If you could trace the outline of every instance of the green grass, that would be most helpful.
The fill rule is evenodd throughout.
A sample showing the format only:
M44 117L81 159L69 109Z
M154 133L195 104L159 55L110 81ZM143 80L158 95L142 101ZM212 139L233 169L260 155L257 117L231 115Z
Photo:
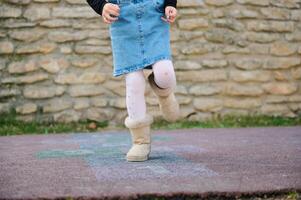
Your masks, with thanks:
M126 128L122 125L114 126L109 127L108 121L99 122L90 120L84 120L77 122L65 123L47 122L39 122L35 121L31 122L27 122L21 121L16 119L16 113L12 112L0 115L0 136L10 135L33 134L51 134L58 133L81 132L93 132L100 131L106 129L113 129ZM164 121L157 121L151 125L153 129L169 129L192 128L223 128L246 127L255 127L278 126L294 126L301 125L301 115L295 118L289 118L277 116L249 116L227 115L223 117L214 117L213 119L205 121L189 121L185 120L173 123L171 123ZM90 127L91 123L94 123L94 128Z
M99 122L90 120L75 122L68 123L42 122L32 121L34 122L26 122L19 120L16 119L16 113L12 112L4 114L0 114L0 136L10 135L33 134L52 134L57 133L80 132L88 132L95 131L95 129L91 129L88 125L93 122L97 126L96 130L102 129L108 127L108 121Z
M287 194L287 199L294 200L300 199L298 198L301 197L299 193L296 191L292 191Z
M181 121L173 123L169 123L165 121L155 122L152 127L155 129L168 129L189 128L224 128L247 127L255 127L278 126L296 126L301 125L301 115L295 118L282 117L278 116L274 116L254 115L255 116L248 115L244 116L232 115L226 115L223 117L216 117L212 119L204 121L193 121L195 122L187 121Z
M177 194L165 196L151 195L146 194L144 195L140 195L136 198L134 199L153 200L176 200L174 199L181 200L197 200L201 199L206 200L265 200L263 199L270 200L296 200L300 199L300 193L296 191L282 192L283 191L278 192L274 192L270 191L272 192L260 193L253 193L249 194L243 193L238 195L234 193L222 194L210 194L206 196L201 197L200 195L194 194L196 195L188 194ZM76 199L78 198L66 197L65 200L71 200Z

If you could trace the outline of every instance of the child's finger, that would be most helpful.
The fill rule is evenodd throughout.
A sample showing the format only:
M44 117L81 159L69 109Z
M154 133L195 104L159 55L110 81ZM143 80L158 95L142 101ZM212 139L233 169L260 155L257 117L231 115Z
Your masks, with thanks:
M109 7L109 10L113 10L117 12L121 11L120 10L120 7L118 5L114 4L111 4L113 5Z
M167 16L170 15L170 9L167 8L165 11L165 15Z
M107 12L116 16L119 16L119 12L120 14L119 10L112 9L108 9L108 11Z
M120 11L120 9L116 7L113 7L109 10L119 13Z
M165 16L168 16L169 15L168 10L166 13L165 11Z
M108 24L112 23L104 16L103 17L103 21Z
M174 16L175 17L177 13L176 10L173 9L172 11L171 9L170 16Z
M107 23L111 23L117 20L119 18L115 17L111 17L109 13L104 13L103 16L104 21Z
M120 8L119 6L115 4L111 4L111 6L109 8L117 12L119 12Z
M166 19L167 18L162 17L161 18L162 20L168 23L170 22Z
M103 21L108 24L110 24L110 22L104 17L103 16Z
M171 12L170 15L171 16L175 17L176 16L176 12Z
M109 10L110 14L116 16L116 17L119 16L119 12L117 12L114 10L110 10L110 12Z
M107 14L106 16L105 14L105 18L109 21L115 21L119 18L117 17L113 17L109 15L111 14Z

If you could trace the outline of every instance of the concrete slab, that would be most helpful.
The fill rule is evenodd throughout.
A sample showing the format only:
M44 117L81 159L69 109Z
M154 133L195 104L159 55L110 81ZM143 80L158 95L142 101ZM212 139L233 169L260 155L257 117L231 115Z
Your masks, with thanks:
M126 162L125 155L131 144L129 134L126 130L122 132L79 133L73 134L39 135L7 136L0 138L0 199L32 198L48 198L71 197L75 198L134 197L138 195L149 195L170 196L176 194L195 194L199 195L211 193L229 194L242 193L267 192L292 189L301 190L301 126L294 127L239 128L190 129L171 131L154 131L152 136L153 142L150 160L140 163Z

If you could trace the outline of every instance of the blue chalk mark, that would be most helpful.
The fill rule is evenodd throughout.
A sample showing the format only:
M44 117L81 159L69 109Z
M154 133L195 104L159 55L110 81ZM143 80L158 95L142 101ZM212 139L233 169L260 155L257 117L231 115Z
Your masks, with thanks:
M171 172L169 170L162 166L147 166L144 168L148 168L152 171L157 174L170 174Z
M74 143L79 144L79 149L70 150L58 149L42 151L37 153L36 156L40 159L78 157L84 159L94 172L98 181L105 181L127 179L147 179L157 177L162 177L166 176L170 177L193 176L217 176L218 174L207 167L204 164L195 162L179 155L184 152L201 153L205 150L200 147L191 145L178 146L180 145L157 146L152 146L152 150L149 161L143 162L127 162L125 158L127 152L131 146L131 139L129 134L119 133L114 133L110 134L75 134L71 136L71 138L66 139L66 143ZM157 135L152 137L152 141L162 141L166 142L174 140L173 136L165 136Z

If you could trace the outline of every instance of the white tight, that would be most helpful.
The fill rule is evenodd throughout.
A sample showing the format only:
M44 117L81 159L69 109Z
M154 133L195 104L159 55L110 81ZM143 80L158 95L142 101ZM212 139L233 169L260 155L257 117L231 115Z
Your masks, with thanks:
M145 90L146 81L142 70L139 70L126 74L125 78L126 82L126 99L127 111L130 118L135 119L140 119L145 117L146 113ZM153 67L154 77L155 83L161 88L168 88L170 87L175 88L176 84L176 78L172 62L171 60L161 60L153 64L152 69Z

